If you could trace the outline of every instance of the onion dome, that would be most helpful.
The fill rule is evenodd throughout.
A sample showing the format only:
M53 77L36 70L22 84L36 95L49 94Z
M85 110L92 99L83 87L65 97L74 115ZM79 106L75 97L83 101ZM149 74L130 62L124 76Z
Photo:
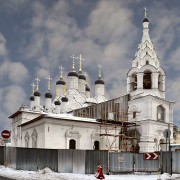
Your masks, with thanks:
M65 96L61 98L61 101L64 102L68 102L68 98Z
M39 96L40 98L41 94L37 89L34 93L34 96Z
M34 101L34 96L32 94L30 97L30 101Z
M86 83L86 91L89 91L90 93L90 89Z
M52 98L52 95L50 91L49 91L45 93L45 98Z
M61 77L56 83L56 85L65 85L66 83Z
M149 20L146 16L143 20L143 22L149 22Z
M95 81L95 84L105 84L105 83L101 78L100 76L98 79L98 80Z
M81 79L86 80L86 79L85 75L81 72L80 71L78 78Z
M59 100L57 100L53 103L56 105L60 105L61 104Z
M72 71L68 73L68 76L71 76L78 77L78 74L74 71Z

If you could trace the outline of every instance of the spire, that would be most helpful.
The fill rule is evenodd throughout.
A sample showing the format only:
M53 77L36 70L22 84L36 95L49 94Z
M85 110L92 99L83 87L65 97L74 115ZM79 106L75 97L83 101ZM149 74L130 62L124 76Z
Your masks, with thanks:
M32 94L34 94L35 88L35 84L33 83L31 84L32 88Z
M73 60L72 67L72 71L75 71L75 61L74 60L78 58L74 56L74 53L71 57Z
M149 65L148 64L152 65L156 67L159 67L160 65L160 63L156 52L154 48L153 44L149 35L149 19L147 17L147 9L145 6L144 11L143 28L143 34L141 42L138 46L138 50L135 54L135 58L132 63L132 66L135 67L139 67L139 68L145 65Z
M50 76L50 75L46 78L48 81L48 91L50 91L50 82L52 79Z
M79 72L82 72L82 61L86 60L83 58L81 54L80 53L79 57L76 58L79 59Z
M99 73L98 78L101 78L102 76L102 71L101 73L102 66L100 64L98 65Z
M97 71L99 71L98 76L98 80L95 81L95 84L105 84L102 78L102 71L101 73L102 66L100 65L98 65L99 70Z
M39 83L40 79L37 77L35 78L36 82L36 91L40 90L39 89Z
M147 17L147 8L146 7L144 8L145 12L145 17Z
M60 79L62 79L63 75L62 77L63 72L63 68L64 69L62 65L59 67L60 71Z

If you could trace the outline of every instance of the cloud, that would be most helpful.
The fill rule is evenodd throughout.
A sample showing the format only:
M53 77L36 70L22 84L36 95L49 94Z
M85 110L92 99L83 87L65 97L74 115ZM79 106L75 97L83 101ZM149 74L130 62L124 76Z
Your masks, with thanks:
M0 56L7 56L8 55L8 51L6 47L6 40L3 35L4 34L0 33Z
M28 77L28 70L22 63L18 62L4 61L0 66L0 73L1 79L6 80L6 81L9 80L13 83L11 84L23 84ZM8 76L8 80L7 78Z
M6 1L1 1L1 7L0 7L2 11L6 11L10 13L18 12L19 9L24 7L24 6L28 4L29 0L12 0L14 1L10 0L4 0Z
M5 111L5 112L9 113L13 113L13 112L17 111L17 110L20 106L21 105L25 103L25 101L26 97L27 99L26 94L23 88L19 86L13 85L6 87L3 89L3 101L2 105Z
M9 85L11 86L5 86L7 87L0 88L0 102L1 100L0 109L1 118L0 125L0 131L4 130L5 129L11 130L11 121L8 117L13 113L17 111L21 105L25 103L27 98L26 95L25 91L22 87L14 85Z

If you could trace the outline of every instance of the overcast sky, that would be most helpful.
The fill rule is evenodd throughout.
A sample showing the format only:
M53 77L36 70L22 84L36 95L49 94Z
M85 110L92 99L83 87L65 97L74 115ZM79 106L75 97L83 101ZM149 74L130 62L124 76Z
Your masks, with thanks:
M174 109L174 122L180 125L180 24L180 0L150 0L58 0L0 0L0 103L0 129L11 129L11 121L8 116L17 111L22 104L29 106L29 97L32 93L31 84L36 76L40 76L40 90L43 97L47 87L47 80L45 79L49 73L52 77L52 93L55 94L55 83L59 77L59 66L64 65L64 79L71 68L72 60L70 57L72 54L79 55L80 52L86 60L83 63L83 69L88 75L88 83L90 86L92 94L94 94L94 82L97 78L98 74L97 64L102 64L103 78L106 84L106 94L108 98L114 98L126 94L126 77L127 73L131 67L131 63L142 37L142 20L144 16L144 7L146 6L148 10L148 17L150 21L150 35L160 60L161 66L165 69L166 75L166 99L176 102ZM78 65L76 61L76 70Z

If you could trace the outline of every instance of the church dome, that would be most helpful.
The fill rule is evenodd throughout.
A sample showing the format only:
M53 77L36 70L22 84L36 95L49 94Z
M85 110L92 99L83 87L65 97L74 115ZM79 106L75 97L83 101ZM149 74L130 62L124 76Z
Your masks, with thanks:
M68 102L68 98L67 97L63 97L61 98L62 102Z
M50 91L49 91L45 93L45 98L52 98L52 95Z
M56 105L60 105L61 104L59 100L57 100L53 103Z
M149 22L149 20L146 16L143 20L143 22Z
M39 96L40 98L41 94L38 90L34 92L34 96Z
M30 96L30 101L34 101L34 96L32 96L34 95Z
M86 91L90 91L90 89L86 83Z
M86 78L84 74L80 73L79 74L78 78L81 79L86 80Z
M66 83L61 77L56 83L56 85L65 85Z
M99 76L98 80L95 81L95 84L105 84L105 83Z
M68 73L68 76L71 76L78 77L78 74L74 71L72 71Z

